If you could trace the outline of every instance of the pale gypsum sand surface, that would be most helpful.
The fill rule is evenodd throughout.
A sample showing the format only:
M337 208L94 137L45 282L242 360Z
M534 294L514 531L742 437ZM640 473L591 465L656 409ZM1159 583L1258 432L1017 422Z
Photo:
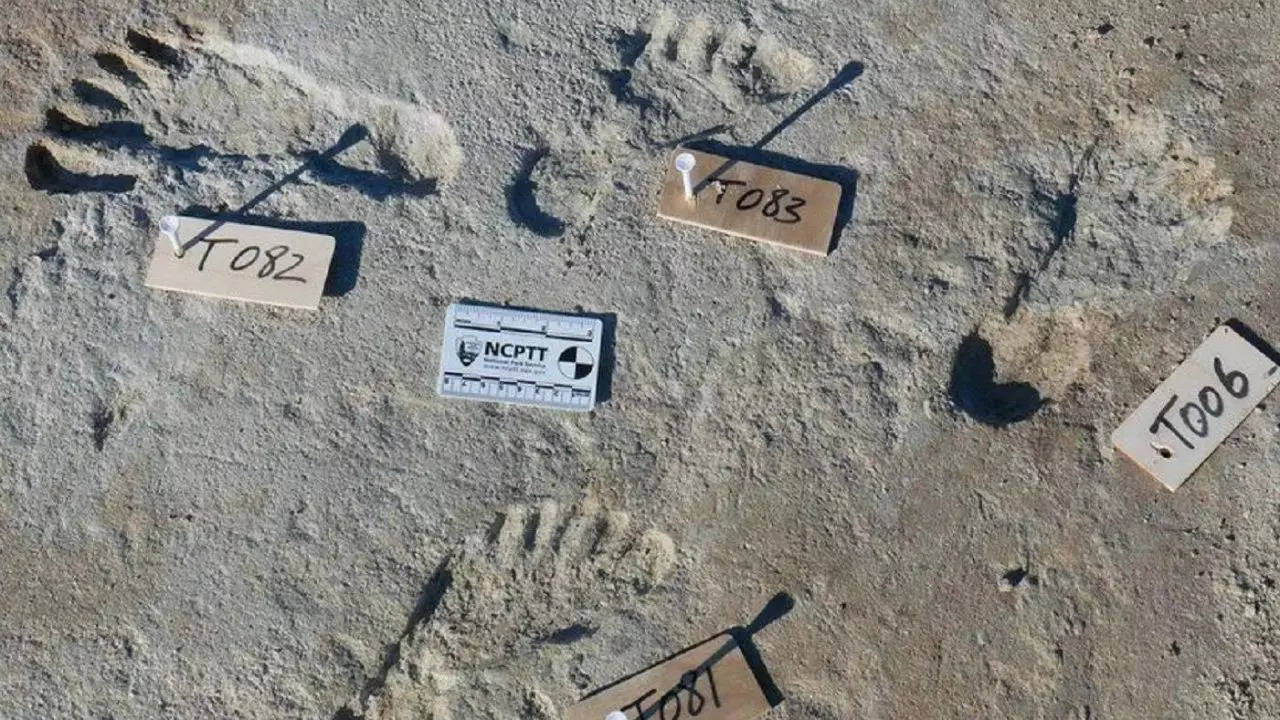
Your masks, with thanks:
M779 590L793 593L797 609L756 638L786 700L771 718L1268 718L1280 715L1276 574L1280 410L1265 402L1176 494L1124 471L1107 446L1110 431L1219 321L1236 316L1273 343L1279 339L1277 261L1277 8L1271 3L828 3L804 0L723 4L293 2L134 4L17 1L0 22L0 273L0 714L16 718L552 717L587 692L751 616ZM720 142L751 146L850 61L864 71L771 140L767 150L858 172L855 215L827 260L656 220L655 197L671 141L718 126ZM240 207L359 124L368 136L264 199L249 212L360 246L358 273L311 314L146 290L142 285L156 219L167 213ZM445 306L462 299L617 315L613 399L588 416L442 400L433 391ZM509 518L536 522L518 551L500 540Z

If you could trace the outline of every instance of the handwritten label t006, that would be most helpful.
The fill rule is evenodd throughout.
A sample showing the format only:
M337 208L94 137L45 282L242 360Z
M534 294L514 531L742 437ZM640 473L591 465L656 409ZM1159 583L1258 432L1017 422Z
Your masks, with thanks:
M620 711L630 720L748 720L766 712L771 707L733 636L725 632L640 673L601 690L568 709L563 720L602 720L611 712Z
M324 286L335 245L334 237L305 232L180 216L177 237L185 252L180 256L175 254L169 241L158 234L145 284L149 287L231 299L308 309L316 309Z
M820 255L828 253L842 190L839 183L715 155L681 148L676 153L690 152L697 162L691 172L695 193L693 200L686 198L681 174L674 166L674 158L669 158L659 203L658 215L663 218L691 224L746 238Z
M1225 324L1217 328L1112 434L1113 446L1170 490L1177 490L1247 416L1280 382L1280 368L1266 355Z

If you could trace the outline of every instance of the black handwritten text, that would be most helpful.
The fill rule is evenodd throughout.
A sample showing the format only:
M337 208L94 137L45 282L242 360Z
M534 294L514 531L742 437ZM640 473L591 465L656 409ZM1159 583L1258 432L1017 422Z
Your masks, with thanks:
M258 278L285 281L306 282L305 278L288 274L304 261L304 255L294 252L286 245L276 245L264 250L259 245L246 245L229 257L228 266L230 270L238 272L245 271L261 261L256 273ZM197 266L197 271L203 272L215 253L215 249L224 244L238 245L241 241L230 238L215 238L211 237L198 240L206 246ZM280 262L287 255L291 256L289 264Z
M717 190L716 204L721 206L730 189L740 187L745 189L738 193L733 205L739 211L750 212L758 208L763 216L784 224L793 224L802 221L798 210L808 203L805 199L794 195L787 189L778 187L769 192L768 197L762 188L748 188L746 181L725 179L718 179L711 182Z
M715 708L721 707L721 701L712 670L710 666L689 671L683 674L678 685L659 696L657 689L651 689L632 702L619 709L626 714L633 720L677 720L683 716L696 717L704 711L709 703ZM698 690L700 675L706 675L706 690ZM656 700L649 699L658 695Z
M1225 371L1220 357L1215 357L1213 363L1216 377L1226 394L1226 399L1213 385L1206 385L1199 390L1197 397L1184 403L1177 410L1177 418L1181 423L1175 423L1169 414L1179 405L1180 397L1175 393L1164 405L1148 429L1150 433L1155 434L1164 426L1188 449L1195 449L1193 442L1179 429L1179 425L1192 436L1202 438L1209 436L1211 421L1223 415L1228 398L1243 399L1248 395L1250 384L1244 373L1237 371ZM1171 457L1171 452L1166 447L1159 452L1165 458Z

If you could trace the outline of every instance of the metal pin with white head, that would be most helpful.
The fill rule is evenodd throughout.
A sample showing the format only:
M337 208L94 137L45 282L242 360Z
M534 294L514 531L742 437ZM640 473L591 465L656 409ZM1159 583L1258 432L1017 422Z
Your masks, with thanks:
M178 257L184 256L184 250L178 237L178 233L180 226L180 219L176 216L169 215L161 218L159 222L159 231L161 235L169 241L173 248L174 254Z
M611 712L605 716L604 720L627 720L626 716L623 712L615 710Z
M683 152L676 156L674 163L676 170L680 172L682 177L685 197L687 201L693 202L694 197L692 176L691 173L696 164L696 159L694 155L687 152Z

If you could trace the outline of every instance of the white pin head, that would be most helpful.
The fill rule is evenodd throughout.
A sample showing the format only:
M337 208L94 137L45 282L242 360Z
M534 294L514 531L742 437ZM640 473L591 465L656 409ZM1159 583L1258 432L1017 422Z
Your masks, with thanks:
M180 219L176 216L168 215L162 217L159 222L159 228L160 234L170 242L176 256L181 257L184 253L181 242L178 237L178 233L180 226Z
M676 156L674 163L675 169L681 173L686 201L690 201L694 200L693 185L691 173L696 164L696 159L693 154L686 152L682 152Z
M606 715L604 720L627 720L626 716L623 712L615 710Z

